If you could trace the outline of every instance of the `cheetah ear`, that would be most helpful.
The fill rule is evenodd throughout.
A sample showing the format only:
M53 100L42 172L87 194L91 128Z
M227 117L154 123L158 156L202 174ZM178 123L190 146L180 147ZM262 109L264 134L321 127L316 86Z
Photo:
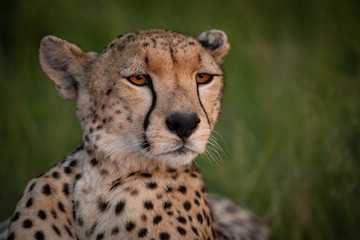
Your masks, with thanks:
M222 61L223 57L227 54L230 48L230 44L229 43L226 35L224 31L218 30L210 30L200 34L197 38L197 40L201 43L204 48L208 50L215 60L221 65Z
M86 53L75 45L54 36L47 36L42 39L40 47L40 53L39 55L42 68L48 76L55 84L59 94L63 99L74 100L77 98L79 88L86 83L85 70L92 60L94 55L91 53Z

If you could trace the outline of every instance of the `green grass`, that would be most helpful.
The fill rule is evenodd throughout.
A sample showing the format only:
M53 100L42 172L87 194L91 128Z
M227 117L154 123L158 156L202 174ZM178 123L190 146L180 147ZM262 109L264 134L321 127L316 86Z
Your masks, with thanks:
M0 8L0 190L0 218L5 218L12 214L17 200L29 179L45 171L62 158L78 143L81 137L80 127L74 115L75 104L59 98L53 85L41 70L38 60L38 47L42 37L49 34L55 35L77 44L87 51L99 51L118 34L139 29L166 28L193 35L208 29L217 28L227 32L232 48L225 60L226 84L222 113L216 130L222 137L215 135L225 152L222 156L222 164L198 159L210 190L230 197L238 203L249 208L260 216L270 225L276 239L357 239L360 234L360 33L360 6L358 1L313 0L237 1L128 1L32 1L19 0L3 2Z

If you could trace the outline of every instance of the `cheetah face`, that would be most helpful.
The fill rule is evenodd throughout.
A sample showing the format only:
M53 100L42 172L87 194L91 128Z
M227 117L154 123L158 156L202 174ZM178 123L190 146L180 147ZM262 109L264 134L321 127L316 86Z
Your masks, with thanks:
M43 69L55 83L60 95L66 99L74 99L77 103L77 113L84 131L85 146L92 152L99 152L115 161L123 160L136 161L140 164L148 160L153 160L172 166L188 164L200 153L204 152L208 140L217 118L220 108L223 85L222 73L220 65L229 48L226 36L222 31L214 30L203 33L196 39L169 31L159 30L130 33L113 40L101 53L86 53L74 45L54 37L44 37L40 50L40 58Z

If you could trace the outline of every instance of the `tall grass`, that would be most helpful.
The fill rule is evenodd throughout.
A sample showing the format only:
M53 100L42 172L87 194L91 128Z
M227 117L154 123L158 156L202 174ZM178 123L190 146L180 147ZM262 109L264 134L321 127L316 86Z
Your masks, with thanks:
M43 172L67 154L81 139L81 131L74 114L74 103L62 100L57 95L53 85L42 72L38 63L38 48L41 38L49 33L79 44L85 50L101 50L103 46L118 34L134 30L153 28L166 28L194 35L208 29L217 28L227 32L232 48L225 60L226 84L222 113L217 126L215 136L225 153L220 152L222 161L197 159L210 189L230 197L238 203L251 209L265 220L273 230L276 239L357 239L360 234L360 99L360 4L356 1L315 0L291 1L280 0L270 1L182 1L71 1L34 1L17 0L2 3L0 15L1 22L0 77L0 218L8 217L14 209L16 202L28 180Z

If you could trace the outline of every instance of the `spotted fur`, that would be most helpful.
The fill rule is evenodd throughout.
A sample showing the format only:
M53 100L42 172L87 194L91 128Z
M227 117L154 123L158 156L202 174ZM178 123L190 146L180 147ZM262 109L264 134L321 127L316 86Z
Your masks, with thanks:
M44 37L40 49L40 62L47 75L53 80L60 95L64 98L76 101L76 112L84 132L82 143L62 161L43 175L31 180L18 204L11 221L8 239L162 239L227 239L239 234L221 220L222 208L211 209L207 191L201 176L193 161L196 156L204 151L220 109L223 85L223 79L220 65L229 48L225 32L213 30L200 34L198 39L165 30L151 30L122 35L109 43L101 53L85 52L76 46L53 36ZM211 74L211 80L204 84L196 83L197 74ZM134 76L145 76L149 80L143 85L137 85L129 80ZM254 231L265 234L256 239L265 239L269 236L266 228L260 223ZM216 205L217 198L210 203Z

